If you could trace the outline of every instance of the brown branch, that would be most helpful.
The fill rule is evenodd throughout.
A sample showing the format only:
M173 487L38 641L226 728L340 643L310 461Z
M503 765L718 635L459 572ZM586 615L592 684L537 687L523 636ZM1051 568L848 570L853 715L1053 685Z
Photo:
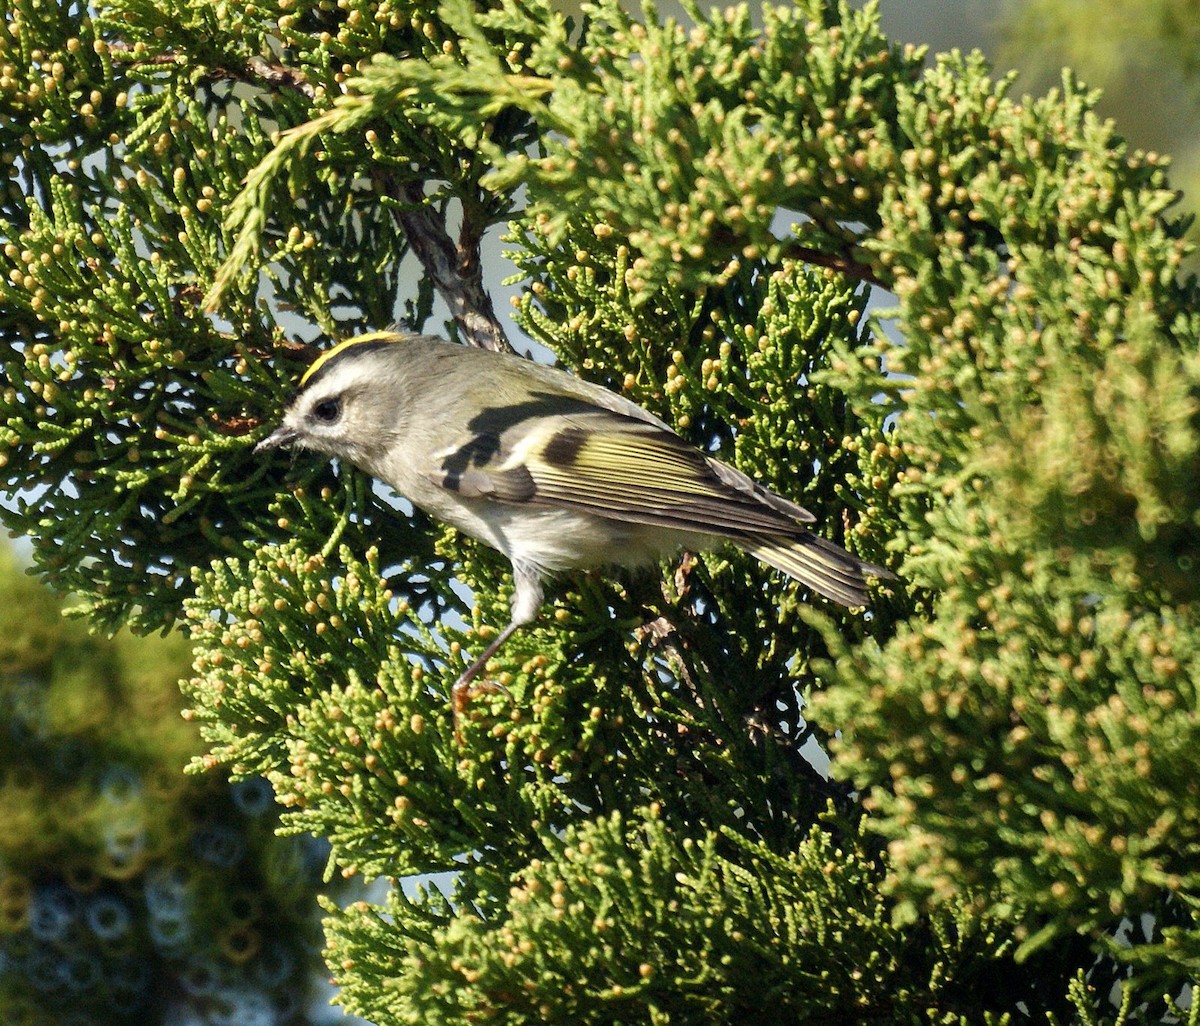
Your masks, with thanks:
M205 75L211 79L226 79L258 85L263 84L295 90L310 99L315 98L316 91L303 72L283 65L272 64L260 57L249 57L244 68L221 66L207 68ZM127 42L118 40L108 44L111 53L134 58L126 63L132 66L149 66L187 63L188 56L182 52L170 50L144 56L137 56L134 47Z
M309 99L314 99L316 95L315 88L301 71L283 65L271 64L259 57L251 57L246 64L247 69L260 79L271 85L291 88L301 93Z
M888 284L880 279L871 265L859 262L844 254L833 254L794 243L783 248L782 256L816 266L825 267L839 272L851 278L886 289Z
M465 340L478 347L500 352L513 352L512 347L497 319L491 299L483 284L480 245L484 227L473 218L470 204L463 204L463 222L457 246L448 232L444 217L427 203L423 183L416 181L397 182L385 177L382 184L400 205L394 208L394 215L414 253L448 307Z
M185 59L183 55L175 51L164 51L160 53L140 57L128 62L131 66L140 66L174 64L180 63ZM122 40L108 41L108 51L112 54L124 56L131 56L135 54L134 45Z

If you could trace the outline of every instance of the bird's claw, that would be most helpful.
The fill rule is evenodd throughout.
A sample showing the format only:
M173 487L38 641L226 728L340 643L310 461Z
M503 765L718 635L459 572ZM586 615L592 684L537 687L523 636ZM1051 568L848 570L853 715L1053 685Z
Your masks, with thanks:
M463 743L462 722L469 704L481 695L502 693L511 700L512 696L508 688L498 681L486 680L474 680L463 675L451 688L451 696L455 738L460 747Z

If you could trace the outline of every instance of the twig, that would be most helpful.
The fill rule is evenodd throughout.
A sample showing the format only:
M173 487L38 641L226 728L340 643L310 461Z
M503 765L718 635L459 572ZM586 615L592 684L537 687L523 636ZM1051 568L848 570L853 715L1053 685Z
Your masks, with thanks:
M245 66L260 79L270 84L294 89L310 99L315 98L316 92L315 88L299 70L282 65L271 64L259 57L251 57Z
M316 90L301 71L282 65L272 64L257 55L247 60L244 68L220 66L207 68L205 76L211 79L228 79L255 84L263 84L292 89L311 99L315 98ZM180 65L187 63L188 56L180 51L170 50L138 57L132 44L118 39L107 44L111 53L120 55L124 58L133 57L128 62L131 66Z
M859 262L848 256L828 253L802 245L795 244L785 246L782 255L786 258L794 259L802 262L835 270L851 278L873 285L886 288L886 283L880 280L875 271L869 264Z
M468 343L484 349L500 352L513 352L512 347L497 319L491 299L483 284L480 252L481 228L471 221L469 209L464 205L464 220L458 245L450 238L443 216L427 204L423 183L416 181L398 182L384 178L384 186L400 204L394 208L394 214L412 250L444 300Z

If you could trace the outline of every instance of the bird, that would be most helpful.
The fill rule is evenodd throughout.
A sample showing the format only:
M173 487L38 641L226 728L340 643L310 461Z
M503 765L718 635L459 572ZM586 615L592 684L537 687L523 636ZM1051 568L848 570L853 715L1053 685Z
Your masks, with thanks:
M545 577L564 571L652 565L680 550L705 551L728 542L846 608L869 606L868 578L895 579L889 570L861 559L808 529L815 516L681 438L668 424L623 396L557 368L512 354L490 351L431 336L388 329L354 336L321 353L306 370L277 427L254 447L257 455L284 448L308 450L347 462L384 483L421 510L501 552L511 562L514 583L509 622L452 686L456 710L490 660L517 629L534 621L543 604Z

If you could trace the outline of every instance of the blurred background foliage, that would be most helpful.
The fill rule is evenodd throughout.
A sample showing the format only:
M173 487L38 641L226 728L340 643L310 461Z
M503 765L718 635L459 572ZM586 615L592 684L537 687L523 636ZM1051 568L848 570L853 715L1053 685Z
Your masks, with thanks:
M1184 193L1184 208L1194 212L1200 193L1200 141L1190 129L1200 113L1200 27L1194 6L1185 0L1122 0L1099 7L1074 0L1008 0L996 25L1000 39L993 55L998 65L1015 67L1021 71L1020 87L1036 94L1057 83L1063 67L1071 67L1084 82L1103 91L1099 111L1114 120L1133 145L1171 155L1174 183Z
M6 1025L61 1024L227 1023L248 1026L325 1021L316 1008L319 934L312 907L327 849L312 839L278 839L272 791L261 778L230 784L223 774L185 778L182 767L199 743L194 726L184 721L177 683L190 664L189 647L182 636L136 638L123 631L110 639L95 637L78 621L63 619L60 599L26 575L6 547L0 554L0 817L5 825L0 841L0 1018Z
M965 0L949 5L939 0L883 0L880 6L881 25L891 38L929 46L931 51L980 49L999 71L1017 71L1016 93L1037 96L1061 83L1063 68L1070 68L1083 84L1101 90L1097 112L1115 121L1118 132L1134 146L1171 157L1173 186L1182 191L1181 210L1195 212L1200 180L1200 140L1192 129L1200 113L1200 71L1195 8L1188 0L1118 0L1100 6L1077 0ZM1195 227L1189 237L1196 242Z

